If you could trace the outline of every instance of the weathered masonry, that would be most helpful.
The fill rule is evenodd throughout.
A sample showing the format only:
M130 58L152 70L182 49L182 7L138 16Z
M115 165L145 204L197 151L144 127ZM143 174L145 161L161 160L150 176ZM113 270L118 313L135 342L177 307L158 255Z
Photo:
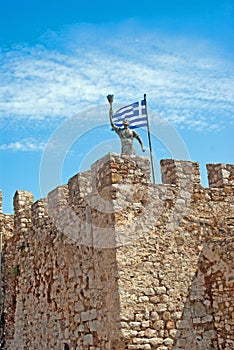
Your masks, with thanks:
M14 198L15 215L1 214L1 231L3 240L2 263L2 302L1 335L5 350L94 350L155 349L159 350L234 349L234 234L234 203L233 199L234 179L234 164L207 164L209 188L203 188L200 183L199 163L169 159L161 161L162 184L150 184L149 158L110 153L92 165L91 170L77 174L69 180L67 185L61 186L49 193L48 197L34 202L31 192L17 191Z

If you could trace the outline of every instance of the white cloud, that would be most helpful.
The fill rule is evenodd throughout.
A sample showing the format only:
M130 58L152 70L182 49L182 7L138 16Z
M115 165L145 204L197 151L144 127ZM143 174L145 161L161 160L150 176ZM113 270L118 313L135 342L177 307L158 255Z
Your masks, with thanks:
M146 37L135 37L118 35L91 28L80 26L77 30L71 31L61 39L53 35L53 41L58 43L57 49L51 49L49 44L32 47L20 46L6 52L2 51L1 56L2 64L0 70L2 78L0 85L0 117L7 118L45 119L68 117L73 115L84 108L105 103L105 96L109 93L115 93L116 102L131 102L142 97L143 93L147 93L149 107L154 110L173 123L182 127L192 127L202 129L218 130L232 121L233 100L232 75L231 65L226 61L213 55L202 45L190 44L187 50L185 41L181 41L181 46L167 38L153 35ZM100 35L104 36L101 42Z
M7 144L4 144L0 145L0 150L22 151L26 152L31 151L40 151L44 149L45 147L45 143L41 142L37 142L36 140L32 139L23 139L23 140L11 142Z

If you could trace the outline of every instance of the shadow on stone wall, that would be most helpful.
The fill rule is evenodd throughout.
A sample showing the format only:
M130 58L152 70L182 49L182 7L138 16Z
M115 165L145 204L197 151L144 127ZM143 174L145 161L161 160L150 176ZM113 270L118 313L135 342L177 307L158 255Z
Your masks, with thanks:
M234 310L233 306L234 284L234 238L230 237L223 239L213 239L205 243L199 259L197 272L192 282L185 305L181 321L178 322L178 330L175 337L175 344L172 349L197 350L227 349L228 350L234 349Z

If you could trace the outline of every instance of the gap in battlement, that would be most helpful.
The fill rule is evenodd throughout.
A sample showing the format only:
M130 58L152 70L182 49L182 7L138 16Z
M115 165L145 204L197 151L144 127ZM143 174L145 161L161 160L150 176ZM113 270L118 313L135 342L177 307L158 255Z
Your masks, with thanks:
M154 168L155 172L156 184L162 184L162 178L161 171L160 160L154 160ZM153 184L152 171L151 169L151 171L151 176L150 180Z
M206 163L200 162L199 161L200 169L201 183L202 187L207 188L209 187L208 178L206 167Z
M14 192L10 193L9 192L4 190L4 187L2 186L3 188L0 189L2 192L2 213L7 214L14 214L13 199L15 193L17 189Z

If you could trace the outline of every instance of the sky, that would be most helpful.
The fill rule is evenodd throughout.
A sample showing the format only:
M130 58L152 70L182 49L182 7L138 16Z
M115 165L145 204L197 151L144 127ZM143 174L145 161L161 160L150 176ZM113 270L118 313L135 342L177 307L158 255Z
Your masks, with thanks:
M108 152L120 152L120 144L117 136L111 130L108 119L109 106L105 95L114 94L114 109L142 99L146 92L148 105L157 182L161 183L159 160L165 158L199 161L203 185L208 187L205 163L234 163L233 72L234 49L233 44L233 0L194 0L186 1L182 0L108 1L50 0L9 0L0 2L0 184L0 188L3 192L3 212L13 213L13 195L17 189L31 191L37 200L57 186L68 182L69 178L81 171L89 169L91 164ZM137 129L141 136L149 154L146 129ZM136 144L137 155L143 154Z

